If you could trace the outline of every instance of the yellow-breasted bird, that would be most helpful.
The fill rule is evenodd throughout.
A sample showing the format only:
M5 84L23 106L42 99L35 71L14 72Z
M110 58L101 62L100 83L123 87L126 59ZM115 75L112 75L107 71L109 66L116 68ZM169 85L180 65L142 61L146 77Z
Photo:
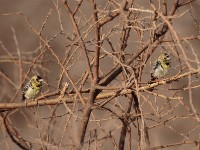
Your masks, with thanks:
M23 100L27 100L36 98L41 91L43 80L39 75L35 75L33 76L32 76L30 80L25 86L23 89L22 94L22 98Z
M171 67L171 59L169 55L165 53L161 53L157 60L156 61L153 65L152 71L151 74L151 78L150 85L152 82L153 84L156 79L164 77L168 72Z

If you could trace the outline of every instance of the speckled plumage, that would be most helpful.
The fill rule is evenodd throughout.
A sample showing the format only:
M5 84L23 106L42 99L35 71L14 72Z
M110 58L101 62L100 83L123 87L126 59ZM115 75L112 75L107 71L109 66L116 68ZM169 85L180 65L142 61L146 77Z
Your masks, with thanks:
M157 79L165 76L168 72L171 66L170 63L171 63L170 59L171 60L168 54L164 53L162 53L156 61L153 66L151 76L151 82L152 82Z
M33 76L29 82L24 86L22 93L22 99L25 100L32 99L36 98L41 91L43 79L39 76L38 75L34 75L36 76Z

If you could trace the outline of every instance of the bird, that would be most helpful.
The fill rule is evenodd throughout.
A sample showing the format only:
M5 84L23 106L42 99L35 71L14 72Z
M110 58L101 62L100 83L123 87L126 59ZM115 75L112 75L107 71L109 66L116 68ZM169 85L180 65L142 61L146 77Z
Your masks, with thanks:
M36 98L39 94L41 92L43 80L41 77L42 76L37 75L33 75L35 76L32 76L30 80L24 87L22 93L22 100L27 100Z
M155 80L163 77L166 75L171 67L171 60L170 56L166 53L161 53L158 58L153 65L151 73L151 81L149 82L150 84L155 83Z

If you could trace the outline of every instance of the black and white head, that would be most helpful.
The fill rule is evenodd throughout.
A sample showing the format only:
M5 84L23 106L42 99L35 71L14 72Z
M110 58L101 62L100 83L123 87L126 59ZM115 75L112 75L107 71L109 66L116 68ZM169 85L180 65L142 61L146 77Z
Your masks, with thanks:
M163 53L159 56L158 60L161 62L170 63L171 58L170 57L167 53Z
M37 85L41 85L43 81L44 80L40 77L42 76L36 75L34 75L31 79L31 81Z

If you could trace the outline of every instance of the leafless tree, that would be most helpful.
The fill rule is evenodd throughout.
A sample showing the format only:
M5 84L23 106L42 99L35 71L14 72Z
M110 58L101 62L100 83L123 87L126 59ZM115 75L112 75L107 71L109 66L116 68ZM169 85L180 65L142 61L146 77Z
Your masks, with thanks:
M200 46L200 15L199 11L200 5L199 0L150 0L146 1L136 0L57 0L48 1L35 0L35 1L25 1L1 2L0 61L0 108L1 120L0 149L117 149L121 150L126 149L177 149L200 149L200 118L199 113L200 105L199 98ZM33 100L21 101L21 89L33 74L40 74L47 84L44 84L41 95ZM171 68L166 77L156 80L154 84L149 84L152 65L161 52L168 53L172 60Z

